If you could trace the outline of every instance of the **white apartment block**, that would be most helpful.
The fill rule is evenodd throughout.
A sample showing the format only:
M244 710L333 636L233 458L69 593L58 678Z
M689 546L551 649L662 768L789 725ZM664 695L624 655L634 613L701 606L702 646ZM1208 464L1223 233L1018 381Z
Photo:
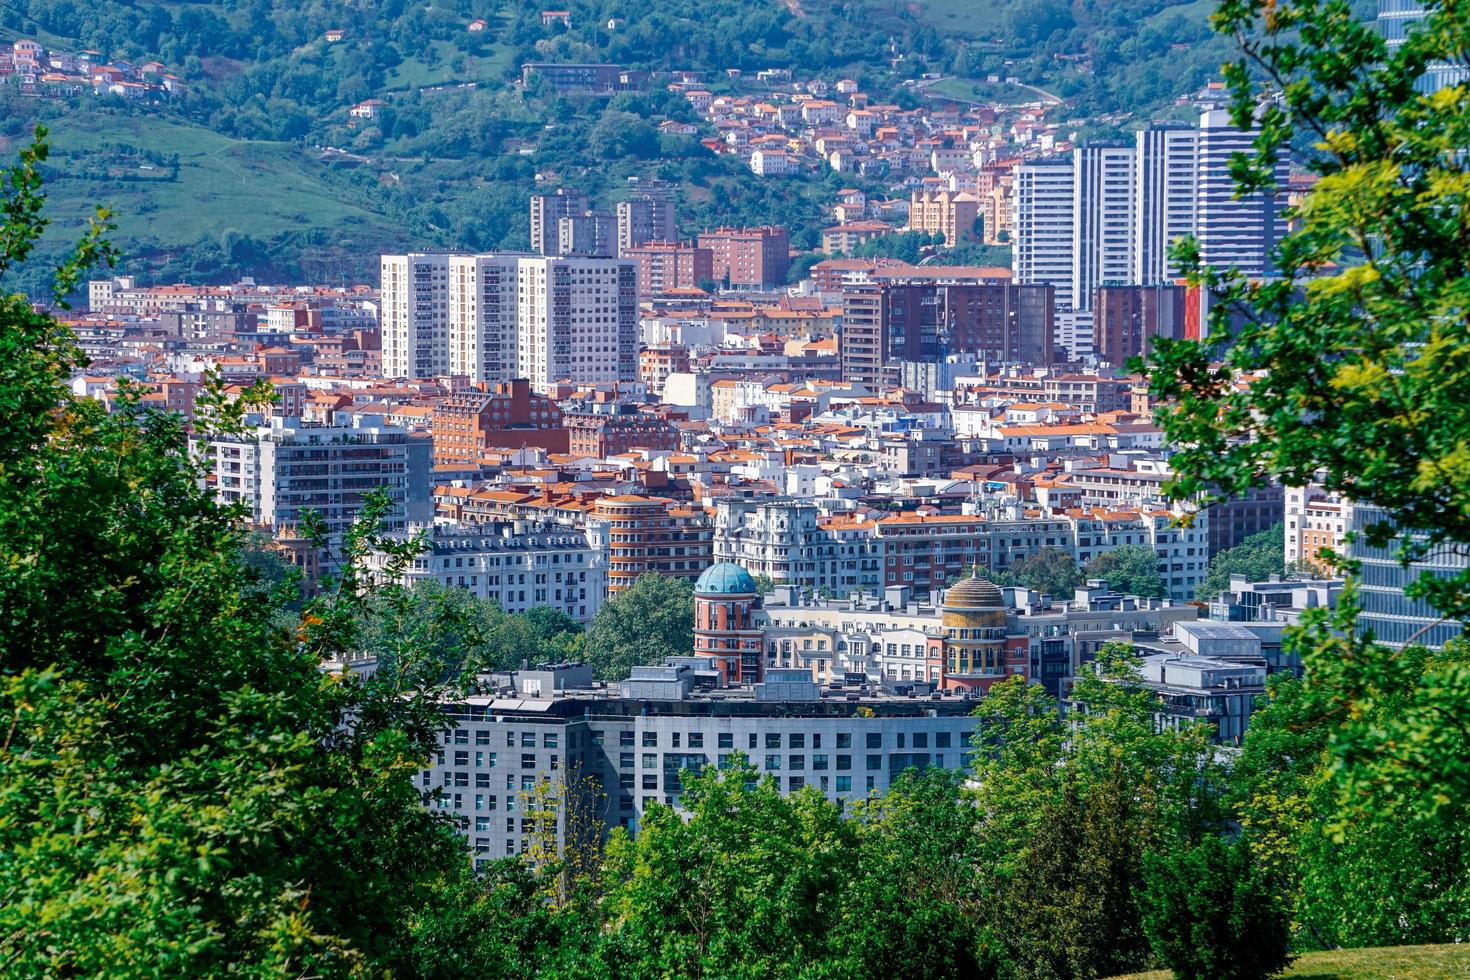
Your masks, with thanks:
M856 589L882 589L884 571L882 541L874 536L872 524L823 523L816 505L789 499L722 498L717 504L713 544L714 560L738 563L753 575L763 575L778 583L845 595Z
M1071 293L1075 310L1091 310L1095 288L1107 284L1126 284L1131 279L1135 247L1135 177L1137 153L1132 145L1102 143L1079 147L1073 154L1074 204Z
M632 382L638 379L638 341L636 263L629 260L586 258L527 257L519 259L517 293L517 375L530 379L534 391L544 393L555 382Z
M1198 130L1191 128L1158 125L1136 133L1136 237L1130 284L1151 285L1175 279L1179 273L1178 264L1169 258L1169 251L1174 242L1195 233Z
M518 260L515 255L453 255L448 258L450 283L448 327L450 373L468 375L472 383L504 381L516 376L516 335Z
M400 538L422 534L423 550L395 578L396 583L409 588L425 580L466 590L480 598L495 600L507 613L520 614L536 607L554 607L579 622L589 622L597 613L607 594L606 553L587 531L566 525L522 522L489 522L475 525L438 525L409 528ZM380 551L368 556L368 567L379 581L387 581L388 556Z
M412 253L404 255L385 255L381 257L381 324L383 372L387 378L426 378L447 373L449 369L449 255Z
M1013 264L1014 280L1017 284L1039 283L1053 285L1055 310L1075 310L1078 300L1073 290L1075 206L1075 186L1072 161L1066 158L1024 163L1016 167L1012 191Z

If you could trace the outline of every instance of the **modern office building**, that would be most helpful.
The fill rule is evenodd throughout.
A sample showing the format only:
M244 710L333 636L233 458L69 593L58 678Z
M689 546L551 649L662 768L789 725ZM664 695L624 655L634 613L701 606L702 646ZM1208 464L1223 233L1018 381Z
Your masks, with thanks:
M1136 238L1135 233L1136 147L1125 143L1090 143L1075 150L1073 155L1074 203L1071 294L1078 309L1090 310L1094 292L1099 286L1130 283L1133 270Z
M1174 125L1156 124L1136 133L1135 204L1133 263L1128 283L1136 285L1152 285L1174 281L1179 275L1179 265L1169 257L1174 242L1195 234L1197 165L1199 130L1180 122Z
M1290 156L1283 150L1277 161L1276 177L1280 192L1260 191L1237 198L1235 181L1229 170L1232 158L1237 153L1253 154L1257 131L1235 129L1226 110L1209 110L1201 115L1198 144L1197 171L1196 230L1202 264L1223 270L1234 268L1250 278L1272 274L1271 252L1286 230L1283 215Z
M1358 617L1359 631L1370 632L1380 643L1397 648L1414 642L1437 649L1463 631L1459 621L1447 620L1427 601L1406 596L1406 589L1421 576L1449 577L1463 572L1470 558L1454 554L1451 546L1433 548L1425 559L1405 566L1399 557L1404 540L1403 534L1382 546L1372 545L1362 536L1367 529L1377 524L1392 524L1389 515L1380 508L1354 502L1349 505L1348 529L1353 538L1347 546L1347 556L1360 563L1357 581L1361 610Z
M1424 6L1414 0L1378 0L1376 23L1391 52L1401 46L1415 26L1423 20L1426 14ZM1431 94L1449 86L1462 84L1470 80L1470 65L1463 61L1459 63L1439 62L1431 63L1415 84L1416 89L1425 94Z

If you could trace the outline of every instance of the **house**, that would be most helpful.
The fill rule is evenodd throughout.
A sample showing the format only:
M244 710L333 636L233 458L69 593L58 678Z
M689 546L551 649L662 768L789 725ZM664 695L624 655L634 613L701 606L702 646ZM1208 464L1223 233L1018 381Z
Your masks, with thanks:
M543 10L540 15L543 26L549 27L558 22L562 24L565 28L570 29L571 25L571 15L569 11L561 11Z
M488 27L488 22L484 19L477 19L470 21L466 28L469 33L480 33L485 31Z
M674 120L667 120L659 124L658 128L661 133L680 136L691 136L696 135L698 131L697 127L692 124Z
M371 98L354 105L348 112L351 117L357 119L376 120L381 114L387 103L381 99Z
M795 173L800 169L798 160L783 149L758 149L752 153L750 160L750 168L757 176L781 176Z
M324 40L328 43L338 43L345 39L345 30L341 29L329 29L324 34Z

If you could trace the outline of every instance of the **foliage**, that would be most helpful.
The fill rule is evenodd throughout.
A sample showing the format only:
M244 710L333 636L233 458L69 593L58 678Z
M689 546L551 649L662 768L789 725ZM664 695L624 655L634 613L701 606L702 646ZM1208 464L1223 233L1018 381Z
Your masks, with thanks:
M1285 555L1284 526L1280 524L1268 529L1249 536L1236 546L1218 553L1210 562L1206 576L1197 590L1197 596L1202 599L1209 599L1219 595L1229 588L1231 575L1245 575L1248 582L1266 581L1271 575L1281 575L1286 572Z
M1059 548L1047 547L1035 553L1017 560L1004 572L992 576L994 583L1001 586L1018 586L1056 597L1069 598L1083 581L1083 576L1070 552Z
M629 676L633 666L661 663L666 657L691 655L693 648L693 584L686 580L645 572L632 586L613 595L604 603L586 631L583 659L601 679L620 680Z
M1224 776L1202 728L1157 729L1153 694L1130 683L1137 671L1126 647L1111 645L1100 651L1097 669L1077 679L1070 725L1058 717L1055 700L1017 677L994 687L981 706L974 779L983 864L991 869L988 914L1016 977L1102 976L1141 966L1149 955L1139 907L1144 857L1190 844L1220 829L1223 814L1218 799Z
M282 590L264 588L239 558L244 536L237 512L218 507L203 486L177 415L148 411L126 385L111 415L93 400L72 400L63 380L83 362L67 330L9 292L0 299L0 537L7 573L0 582L0 607L11 626L0 646L0 713L7 733L0 745L0 955L8 975L345 975L424 972L412 925L442 911L435 899L464 869L463 846L449 827L426 811L411 779L437 739L439 724L431 696L412 691L440 667L415 653L404 656L396 679L330 675L319 665L350 652L362 583L351 569L287 629L280 626ZM39 169L48 149L40 132L18 166L4 174L0 275L14 275L44 228ZM233 402L213 383L203 393L202 425L230 432L267 393L255 388ZM102 213L57 277L56 293L67 294L86 267L109 258ZM373 522L387 502L378 495L345 545L351 559L378 545Z
M1151 548L1139 545L1125 545L1098 556L1086 565L1083 574L1085 579L1103 579L1111 589L1118 592L1143 597L1165 597L1168 593L1158 569L1158 557Z
M1207 836L1195 848L1151 856L1145 862L1144 925L1154 951L1180 980L1265 980L1288 967L1289 922L1276 892L1257 869L1248 843Z

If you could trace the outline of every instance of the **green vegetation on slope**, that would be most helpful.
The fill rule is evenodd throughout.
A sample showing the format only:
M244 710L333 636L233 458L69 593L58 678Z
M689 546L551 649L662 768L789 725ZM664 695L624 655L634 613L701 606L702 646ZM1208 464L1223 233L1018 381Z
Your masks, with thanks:
M1280 976L1304 980L1460 980L1470 975L1470 945L1464 944L1431 945L1321 951L1303 954ZM1172 975L1165 970L1126 975L1114 980L1170 980Z

